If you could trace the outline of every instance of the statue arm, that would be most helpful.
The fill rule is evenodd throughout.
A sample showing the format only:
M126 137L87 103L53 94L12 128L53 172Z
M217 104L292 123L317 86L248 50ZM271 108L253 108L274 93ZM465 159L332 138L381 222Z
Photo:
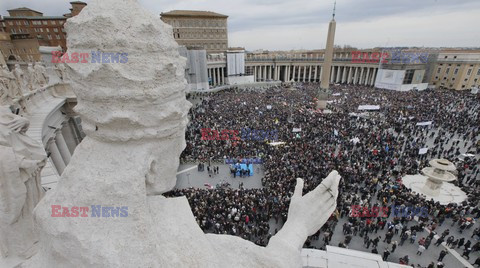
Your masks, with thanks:
M229 261L229 265L233 267L244 267L248 266L257 267L301 267L301 250L305 241L308 237L318 231L325 223L336 208L336 200L338 196L338 186L340 179L338 172L333 171L317 188L304 196L302 196L303 186L303 179L297 179L297 183L294 194L291 201L287 221L279 232L271 238L267 247L260 247L250 242L238 237L223 235L207 235L208 239L216 250L222 255L228 255L224 258Z
M271 238L268 247L278 247L278 245L287 245L299 251L302 247L308 236L315 234L325 223L335 210L336 206L336 202L338 195L338 186L341 178L337 171L332 171L314 190L303 196L302 195L304 183L302 179L298 178L296 187L290 203L287 220L283 227L275 236Z

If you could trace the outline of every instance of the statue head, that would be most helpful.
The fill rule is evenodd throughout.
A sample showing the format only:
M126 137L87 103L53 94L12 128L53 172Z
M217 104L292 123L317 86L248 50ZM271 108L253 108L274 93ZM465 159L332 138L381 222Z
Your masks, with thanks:
M103 0L93 2L84 8L80 14L68 20L65 26L67 33L68 54L79 53L88 53L93 59L87 63L67 63L66 66L78 103L75 109L82 119L82 126L87 136L99 142L119 146L126 143L139 145L132 149L138 151L131 153L139 156L146 171L145 175L148 194L158 194L170 190L175 183L176 172L179 162L179 157L185 146L184 132L188 121L187 115L191 104L186 100L185 91L187 85L184 74L186 60L179 55L178 46L173 37L172 28L145 10L134 0ZM123 2L139 6L128 12L121 8Z

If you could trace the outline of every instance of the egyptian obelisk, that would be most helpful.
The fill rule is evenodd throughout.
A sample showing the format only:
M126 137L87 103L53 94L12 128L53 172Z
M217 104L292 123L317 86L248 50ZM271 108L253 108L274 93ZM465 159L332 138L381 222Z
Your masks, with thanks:
M335 14L336 2L335 2L333 11L333 15L332 19L329 24L328 34L325 52L324 58L324 62L322 67L322 71L320 89L319 95L317 96L318 100L317 107L319 109L326 109L327 99L327 93L329 89L329 83L330 79L333 56L334 42L336 25L335 18Z

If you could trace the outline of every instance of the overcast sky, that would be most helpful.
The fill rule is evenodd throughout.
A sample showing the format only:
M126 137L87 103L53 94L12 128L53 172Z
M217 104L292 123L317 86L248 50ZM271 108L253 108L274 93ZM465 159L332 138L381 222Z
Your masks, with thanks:
M471 47L480 47L480 0L337 0L336 19L337 23L335 45L349 45L361 48L369 48L379 46ZM175 9L206 10L221 13L229 16L229 47L244 47L248 50L262 49L275 50L306 49L316 49L325 47L328 23L332 16L333 0L191 0L138 0L145 8L157 14ZM8 15L6 10L25 6L44 13L44 15L61 15L69 12L69 1L59 0L0 0L0 15Z

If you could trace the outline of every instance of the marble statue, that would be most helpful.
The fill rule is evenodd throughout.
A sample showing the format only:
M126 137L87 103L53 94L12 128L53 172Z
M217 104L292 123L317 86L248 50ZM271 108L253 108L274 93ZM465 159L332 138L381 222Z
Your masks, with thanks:
M34 66L34 70L35 84L39 86L40 87L42 87L48 84L49 80L46 69L41 62L37 62Z
M67 82L68 78L65 65L62 63L58 63L54 65L54 69L57 76L58 77L59 77L61 82Z
M12 113L9 108L0 105L0 258L14 255L26 258L31 257L35 252L34 245L38 240L38 235L34 232L33 213L33 209L44 195L44 191L41 185L40 171L45 164L46 158L45 152L42 145L38 144L32 139L25 134L28 129L29 124L28 120Z
M22 92L21 91L19 82L14 74L8 70L7 66L3 65L0 69L0 79L6 84L7 90L7 95L11 96L13 98L22 96Z
M0 74L0 105L5 105L9 103L13 98L9 86L9 79L8 79L4 77ZM0 71L1 73L1 69Z
M33 68L33 67L32 63L28 63L26 75L26 79L27 87L29 91L33 91L37 86L35 83L35 71Z
M23 93L28 91L27 78L24 71L21 68L19 64L15 64L15 68L13 71L13 73L18 83L21 94L22 96L23 94Z
M67 63L67 69L78 103L75 109L82 119L82 126L87 136L76 149L56 188L49 191L35 209L35 220L40 236L39 252L21 266L26 267L257 267L301 267L300 251L307 237L313 234L324 224L335 209L340 175L334 170L313 192L303 195L303 180L299 178L291 200L287 221L279 232L271 238L267 247L261 247L236 236L204 234L197 223L186 198L167 198L162 195L175 186L179 157L185 146L185 131L191 105L185 98L187 85L184 75L186 59L179 56L178 46L172 36L172 28L141 7L136 0L93 0L76 16L69 19L65 25L69 46L67 53L87 53L91 51L128 53L128 61L124 63Z

